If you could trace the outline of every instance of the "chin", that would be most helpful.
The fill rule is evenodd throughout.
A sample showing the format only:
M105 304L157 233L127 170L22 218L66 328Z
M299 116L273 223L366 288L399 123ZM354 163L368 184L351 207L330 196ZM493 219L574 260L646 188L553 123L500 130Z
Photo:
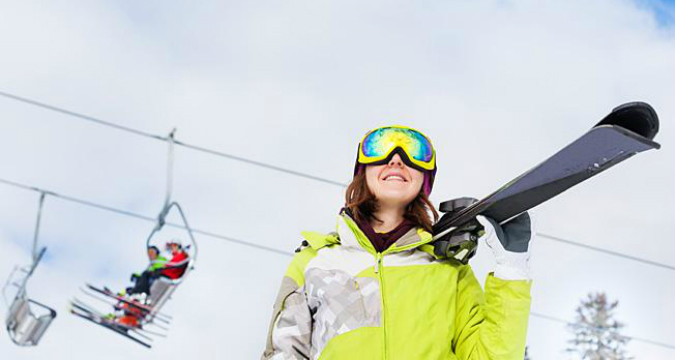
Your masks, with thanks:
M400 203L406 205L416 197L408 191L403 190L385 190L383 189L377 197L379 201L389 203Z

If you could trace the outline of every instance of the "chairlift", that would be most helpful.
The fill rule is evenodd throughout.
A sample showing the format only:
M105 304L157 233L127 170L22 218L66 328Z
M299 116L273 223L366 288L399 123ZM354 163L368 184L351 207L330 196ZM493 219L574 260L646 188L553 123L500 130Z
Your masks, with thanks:
M174 279L164 276L159 276L152 281L147 298L143 301L118 294L106 288L101 288L87 284L86 288L81 288L83 293L93 299L112 307L118 314L106 314L76 298L71 301L71 313L85 319L109 329L149 349L154 336L164 337L172 318L160 311L176 289L193 269L197 258L197 244L184 212L178 202L171 200L173 164L174 129L168 136L169 150L167 180L167 190L164 204L159 214L155 225L146 240L146 250L151 247L155 238L166 226L166 216L174 209L178 212L183 225L168 224L173 227L182 227L187 231L189 243L182 248L187 258L177 262L169 262L162 267L162 271L170 269L182 269L180 276Z
M150 303L153 304L153 308L158 311L171 296L175 290L184 280L188 274L193 270L197 255L197 244L192 231L188 223L184 213L180 205L175 201L164 207L158 218L157 224L148 237L146 241L146 248L148 248L153 244L152 240L161 231L165 224L165 219L170 210L174 208L178 211L184 227L187 231L190 244L183 247L187 254L187 258L179 262L173 263L165 268L183 269L182 275L176 279L171 279L167 277L160 277L153 282L150 288ZM149 314L153 317L156 312L154 310Z
M32 262L29 266L16 267L9 277L2 291L5 304L9 304L5 323L7 331L12 341L19 346L36 346L52 322L57 317L57 312L50 307L27 297L27 284L45 253L46 247L37 250L41 214L46 193L41 191L39 203L36 226L33 241ZM10 304L8 300L8 292L14 288L16 292Z

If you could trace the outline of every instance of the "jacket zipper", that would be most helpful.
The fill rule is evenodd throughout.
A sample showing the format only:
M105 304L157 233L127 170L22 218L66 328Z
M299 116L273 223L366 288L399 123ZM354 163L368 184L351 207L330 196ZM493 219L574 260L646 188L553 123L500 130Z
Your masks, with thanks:
M376 255L375 273L378 275L378 279L380 284L381 306L381 314L382 336L382 349L383 359L387 359L386 332L386 321L385 323L386 314L384 290L383 273L382 275L383 268L382 264L383 254L379 252Z

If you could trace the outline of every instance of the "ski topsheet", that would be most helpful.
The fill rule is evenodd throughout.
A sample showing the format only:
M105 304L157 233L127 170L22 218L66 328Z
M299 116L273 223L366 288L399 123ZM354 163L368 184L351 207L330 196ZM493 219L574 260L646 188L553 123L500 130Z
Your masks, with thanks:
M438 240L479 215L483 215L502 223L550 199L576 185L643 151L661 148L653 139L659 130L659 121L656 113L650 105L640 102L634 102L619 106L581 137L546 160L520 176L504 185L488 196L456 212L451 216L445 216L433 226L434 239ZM441 203L441 210L445 207Z

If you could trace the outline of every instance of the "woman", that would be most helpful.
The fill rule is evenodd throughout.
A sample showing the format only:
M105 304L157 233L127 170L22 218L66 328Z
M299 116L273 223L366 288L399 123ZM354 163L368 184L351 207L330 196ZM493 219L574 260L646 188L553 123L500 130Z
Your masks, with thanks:
M485 236L496 257L497 269L487 277L484 293L469 265L435 255L432 244L432 223L439 217L428 198L432 188L436 171L435 152L428 138L416 130L399 126L391 126L372 130L361 140L354 178L346 191L346 205L338 217L337 232L328 234L304 232L305 240L288 268L275 303L264 359L479 359L522 360L524 356L527 323L530 304L530 283L528 275L530 224L526 213L504 226L494 225L484 219L478 219L485 227L494 229L497 236Z

